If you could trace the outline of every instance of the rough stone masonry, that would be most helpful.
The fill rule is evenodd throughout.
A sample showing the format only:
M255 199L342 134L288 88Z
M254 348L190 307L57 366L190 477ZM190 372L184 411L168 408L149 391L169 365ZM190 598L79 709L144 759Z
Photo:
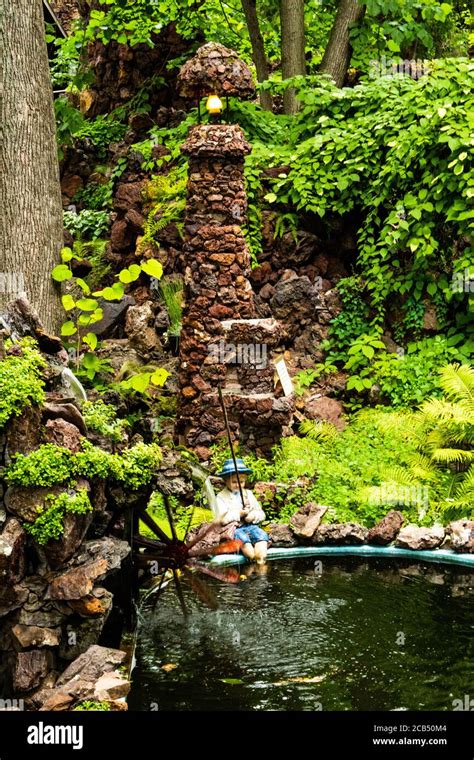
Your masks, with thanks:
M271 447L285 431L292 418L292 398L276 398L274 392L274 367L267 354L282 342L284 335L283 327L273 319L256 319L253 293L248 277L250 270L250 256L242 228L246 222L247 200L244 182L244 159L251 149L238 125L210 124L193 126L181 150L189 156L188 195L184 231L186 305L181 336L179 384L180 394L176 432L180 442L196 448L202 458L207 458L209 446L226 433L216 387L221 383L224 391L232 432L235 438L262 451Z

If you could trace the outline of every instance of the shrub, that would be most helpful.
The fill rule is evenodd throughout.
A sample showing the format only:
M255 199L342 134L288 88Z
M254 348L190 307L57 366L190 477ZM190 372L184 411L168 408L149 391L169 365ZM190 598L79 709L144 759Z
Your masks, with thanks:
M38 405L42 404L44 400L44 383L41 371L46 367L46 362L38 350L36 342L31 338L22 339L16 346L21 350L19 354L7 354L4 359L0 361L0 428L4 427L11 417L19 415L25 407L33 404ZM14 344L7 342L6 348L11 348Z

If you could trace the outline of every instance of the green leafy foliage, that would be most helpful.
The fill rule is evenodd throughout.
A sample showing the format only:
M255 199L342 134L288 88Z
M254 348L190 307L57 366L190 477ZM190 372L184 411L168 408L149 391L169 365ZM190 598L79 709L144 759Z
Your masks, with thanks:
M111 454L90 443L86 438L81 441L81 450L74 454L68 449L51 444L44 444L27 455L15 454L5 473L5 479L10 485L33 486L49 486L62 483L67 483L80 476L89 478L112 479L131 489L137 489L150 482L156 468L161 460L161 451L157 444L139 443L119 453Z
M187 178L185 172L186 165L182 164L171 169L168 174L155 175L146 184L144 190L144 197L151 207L148 212L143 236L140 244L143 251L149 243L157 243L156 235L171 223L175 223L180 234L182 234L183 221L186 198L186 190Z
M435 520L446 522L453 519L472 518L474 501L474 473L473 454L474 432L474 369L468 365L450 364L440 370L440 384L444 393L443 397L427 399L421 406L418 412L410 415L408 421L412 427L412 437L416 444L416 450L408 455L408 459L403 466L382 469L382 483L377 487L367 488L366 495L373 500L380 500L381 494L395 493L403 504L406 499L406 485L410 488L409 495L424 488L426 492L424 503L423 518L431 522ZM399 415L392 420L396 425L401 420ZM393 424L386 429L392 434Z
M101 297L106 301L122 300L125 292L125 285L137 280L142 273L157 279L162 277L163 269L161 262L151 258L143 260L140 265L134 264L116 274L116 281L110 286L91 292L91 288L85 279L74 276L69 264L72 259L81 260L85 250L97 251L99 264L102 264L103 245L97 241L87 244L76 241L73 248L66 247L61 250L62 263L53 268L51 275L56 282L68 282L68 292L62 296L62 305L71 318L66 320L61 327L61 336L66 339L66 346L73 349L75 354L76 370L92 381L98 373L112 371L109 362L96 356L95 351L98 346L98 339L93 330L88 329L103 318L103 309L95 297ZM157 369L150 381L156 385L163 385L168 375L167 371ZM97 274L89 278L91 282L96 282ZM70 345L68 339L74 337L74 343Z
M88 208L77 213L73 211L64 211L63 218L65 227L73 236L85 241L90 240L95 241L104 236L108 231L110 223L110 216L108 211L100 210L94 210Z
M33 404L38 405L44 402L44 383L42 372L46 366L46 362L38 350L36 342L31 338L26 337L20 340L18 344L12 344L10 340L6 342L6 349L18 348L19 353L7 353L4 359L0 361L0 428L4 427L10 418L19 415L25 407Z
M17 454L12 457L12 461L5 473L5 479L10 485L35 486L47 486L65 482L72 476L72 456L71 450L48 443L39 447L28 455Z
M49 504L39 515L35 521L31 524L24 524L26 531L32 535L38 544L43 545L47 543L51 540L58 540L63 535L64 529L64 519L67 513L74 514L84 514L93 510L86 489L81 489L72 494L64 493L56 497L47 497Z
M127 124L124 124L117 116L116 111L110 114L97 116L92 120L84 120L81 127L74 132L75 139L89 139L94 146L100 159L106 157L111 143L120 142L124 137L127 130Z
M129 488L135 490L149 483L152 479L154 473L161 460L161 450L157 444L153 444L137 443L136 445L124 451L122 455L115 455L113 470L114 478Z
M178 337L181 331L182 321L183 283L180 279L168 279L162 281L160 285L160 294L166 306L169 319L169 326L166 334Z
M464 59L432 61L430 73L416 81L405 75L380 77L350 89L340 90L319 77L293 78L292 83L299 91L302 109L291 123L285 138L261 151L261 169L284 164L292 166L288 174L272 181L270 200L285 209L320 215L356 211L361 217L358 263L373 310L369 320L375 327L383 322L387 306L396 301L402 313L413 308L413 302L438 297L449 305L462 304L463 295L453 292L451 277L464 268L467 251L460 262L455 252L456 241L469 238L473 218L472 203L474 180L468 170L472 141L472 109L470 105L474 64Z
M454 5L436 0L401 0L394 2L383 0L368 0L364 16L360 23L352 29L350 37L353 48L352 65L367 71L367 55L370 50L372 59L384 56L391 58L398 55L404 58L433 58L439 53L442 39L449 44L449 36L453 35L452 44L456 46L452 17ZM457 53L461 55L467 53L465 48Z
M110 706L108 702L104 701L86 700L81 700L73 709L73 711L110 711Z
M128 367L125 373L127 377L119 382L117 387L121 393L136 393L148 396L149 391L163 386L169 376L169 372L163 368L148 368L145 366L134 368Z
M123 438L124 428L128 426L127 420L117 418L116 409L111 405L106 403L100 398L95 401L87 401L82 404L82 414L88 429L92 430L105 436L116 443L120 442Z

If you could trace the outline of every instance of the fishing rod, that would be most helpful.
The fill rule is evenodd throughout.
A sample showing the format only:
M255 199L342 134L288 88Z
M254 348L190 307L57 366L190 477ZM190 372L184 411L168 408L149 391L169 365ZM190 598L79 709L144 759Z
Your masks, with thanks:
M232 458L234 465L235 471L237 478L239 490L242 502L242 508L246 509L245 508L245 504L243 491L241 481L238 470L234 447L231 435L227 412L220 383L217 384L219 398L221 405L223 411L228 440L230 448Z

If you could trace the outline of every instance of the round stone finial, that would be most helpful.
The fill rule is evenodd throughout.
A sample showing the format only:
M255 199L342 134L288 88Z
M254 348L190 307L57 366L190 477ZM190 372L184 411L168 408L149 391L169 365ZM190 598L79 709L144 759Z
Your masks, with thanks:
M239 58L236 52L216 42L209 42L199 48L194 56L181 67L177 80L178 93L184 98L197 99L213 93L218 95L231 96L248 99L255 95L255 87L251 70L245 62Z

